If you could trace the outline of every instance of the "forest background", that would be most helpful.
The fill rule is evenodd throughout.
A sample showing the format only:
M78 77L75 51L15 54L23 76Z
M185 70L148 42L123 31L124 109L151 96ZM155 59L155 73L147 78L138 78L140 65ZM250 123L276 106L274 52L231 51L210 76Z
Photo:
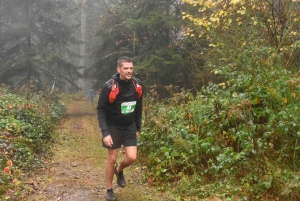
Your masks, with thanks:
M110 78L115 71L116 61L122 55L131 56L135 62L135 75L143 80L145 95L143 127L140 145L140 159L147 167L146 179L152 181L160 190L172 192L177 199L201 199L215 194L227 200L298 200L300 187L299 167L300 163L299 75L300 21L298 0L215 0L201 1L155 0L151 1L143 0L102 1L86 0L80 1L64 0L3 0L0 4L0 82L10 87L9 93L6 88L1 91L1 140L4 140L1 147L1 166L6 167L6 161L12 158L18 167L32 166L35 160L23 160L7 153L18 155L18 150L9 145L19 142L15 136L22 136L21 140L31 139L22 144L28 145L29 155L43 155L46 150L30 147L32 140L51 141L47 130L37 132L32 130L29 137L27 127L18 126L25 115L7 112L14 104L25 110L35 108L26 103L34 97L54 93L85 92L79 83L88 79L94 89L102 88L103 82ZM13 94L23 94L24 98L19 103ZM83 44L86 49L82 53ZM43 137L46 132L48 137Z

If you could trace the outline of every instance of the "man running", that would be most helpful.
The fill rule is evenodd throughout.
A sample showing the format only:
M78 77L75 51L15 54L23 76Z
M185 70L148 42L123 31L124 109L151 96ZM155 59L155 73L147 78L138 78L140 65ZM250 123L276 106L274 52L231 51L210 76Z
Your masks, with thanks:
M100 93L97 109L98 120L100 128L102 132L102 145L108 150L108 154L105 168L106 182L107 187L106 198L107 201L117 200L114 195L112 183L114 174L117 176L117 182L120 187L125 187L126 183L123 173L123 169L133 164L137 157L137 137L139 136L139 132L141 128L142 114L142 86L140 80L132 76L133 70L133 63L131 58L123 56L118 59L117 64L117 73L113 75L112 79L108 80L104 85ZM125 148L125 156L118 166L116 162L118 154L118 150L122 144Z

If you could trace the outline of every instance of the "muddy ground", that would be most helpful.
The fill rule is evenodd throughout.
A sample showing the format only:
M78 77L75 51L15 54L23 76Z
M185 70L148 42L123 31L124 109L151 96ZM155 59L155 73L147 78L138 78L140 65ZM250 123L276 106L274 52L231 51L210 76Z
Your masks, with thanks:
M58 129L58 142L53 149L54 153L53 159L48 163L40 174L28 179L27 183L35 185L28 185L31 190L30 195L21 200L36 201L40 200L45 201L100 201L105 200L106 187L105 180L104 169L106 158L106 150L101 145L101 133L98 126L95 106L83 98L83 100L74 100L67 105L68 109L67 114ZM117 186L115 177L113 183L116 196L118 201L143 201L147 200L158 201L172 200L165 195L155 190L155 187L150 187L147 181L143 177L143 165L138 162L123 172L127 181L127 185L124 189ZM120 149L118 161L121 160L122 152Z

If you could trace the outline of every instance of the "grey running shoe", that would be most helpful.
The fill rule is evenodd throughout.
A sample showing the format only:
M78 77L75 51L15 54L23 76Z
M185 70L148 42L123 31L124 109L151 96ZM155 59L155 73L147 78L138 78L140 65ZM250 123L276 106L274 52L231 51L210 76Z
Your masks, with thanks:
M111 188L112 189L107 189L106 196L106 200L109 201L116 201L116 199L114 195L113 189Z
M117 178L117 183L120 187L124 188L126 186L126 182L123 174L123 170L122 172L118 172L117 170L118 164L116 164L115 167L115 174Z

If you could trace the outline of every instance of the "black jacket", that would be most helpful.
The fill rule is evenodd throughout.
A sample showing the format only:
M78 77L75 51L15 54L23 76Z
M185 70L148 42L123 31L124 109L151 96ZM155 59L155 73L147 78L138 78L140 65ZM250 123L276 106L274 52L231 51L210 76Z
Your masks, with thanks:
M112 125L119 127L124 127L129 126L133 123L135 123L138 132L141 128L142 114L142 97L137 100L137 94L135 90L135 87L131 80L128 81L120 80L119 73L115 73L111 79L104 83L103 87L100 94L97 109L97 114L98 118L99 126L102 132L103 138L109 135L107 127L107 124ZM122 114L121 109L121 104L125 102L130 102L132 101L136 101L136 105L133 113L126 114ZM109 96L111 89L112 83L112 79L114 79L115 84L118 83L119 87L119 93L115 101L112 103L109 102ZM135 78L138 82L138 84L143 85L139 79Z

